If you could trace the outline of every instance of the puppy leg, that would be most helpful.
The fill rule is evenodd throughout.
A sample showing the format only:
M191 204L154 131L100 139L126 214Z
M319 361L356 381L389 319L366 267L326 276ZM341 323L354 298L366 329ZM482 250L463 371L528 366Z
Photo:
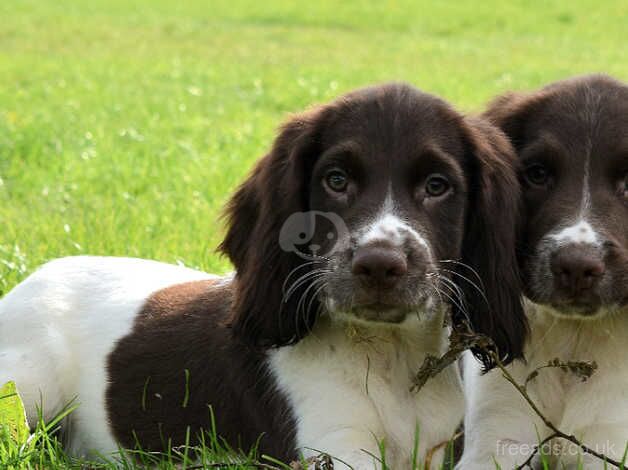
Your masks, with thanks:
M474 359L467 355L464 360L466 398L465 439L464 454L455 469L462 470L493 468L497 462L502 469L511 469L523 463L535 449L540 439L544 437L545 430L540 420L536 419L526 402L502 376L498 369L482 375ZM511 373L516 377L528 375L522 363L515 363L510 366Z
M603 358L596 373L588 380L573 387L559 427L564 431L575 436L591 449L617 461L621 461L628 444L628 409L625 405L628 400L628 390L625 385L625 375L622 369L617 369L617 364L606 362ZM568 465L575 464L579 461L583 463L585 468L603 468L604 464L599 459L584 453L575 445L565 442L562 447L561 463Z
M583 429L574 432L575 437L582 436L581 441L588 447L593 450L617 461L621 461L624 453L628 445L628 424L620 423L607 423L605 424L595 424ZM604 468L604 462L596 457L585 453L577 446L566 441L562 447L562 452L560 464L568 468L589 470Z

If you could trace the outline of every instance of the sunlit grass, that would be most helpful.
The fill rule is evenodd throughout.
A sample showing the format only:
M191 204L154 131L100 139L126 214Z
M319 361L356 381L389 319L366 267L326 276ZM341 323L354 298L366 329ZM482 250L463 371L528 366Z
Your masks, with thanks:
M60 431L64 421L70 417L76 406L69 405L49 422L44 422L41 416L27 444L16 446L0 440L0 468L8 470L37 469L62 469L66 468L104 470L132 470L149 468L161 470L184 470L188 468L219 468L237 470L250 470L254 468L260 468L260 464L266 464L268 469L283 470L290 470L288 466L277 461L268 456L260 455L255 447L246 453L234 450L221 440L214 425L198 440L202 443L196 446L186 445L174 447L167 452L161 453L142 450L139 446L135 449L121 450L114 455L96 455L88 459L67 454L62 444L63 440Z
M166 452L150 452L142 449L139 443L134 449L121 449L113 455L92 455L90 459L70 455L63 446L63 428L68 426L67 420L72 418L72 413L78 405L70 403L47 423L42 419L43 413L39 411L39 418L29 439L24 443L19 445L0 432L0 466L3 470L75 468L80 469L86 468L104 470L132 470L150 468L154 469L173 470L212 468L239 470L261 469L266 470L325 470L328 466L317 466L314 462L302 458L297 462L286 463L259 452L256 445L246 452L232 449L227 442L221 439L217 430L212 409L208 408L208 420L210 427L197 439L188 433L185 445L172 447L165 443ZM426 466L417 460L420 436L418 427L415 434L411 468L406 470L425 470ZM378 443L379 455L373 455L374 460L381 463L380 470L393 470L386 464L386 446L383 441ZM432 467L444 470L453 470L453 444L449 443L446 448L447 462L439 466L435 461ZM330 460L329 456L320 455L316 461ZM0 396L0 402L14 396L15 394ZM192 438L201 444L190 445ZM7 424L0 421L0 431L4 430L2 426Z
M223 234L217 216L229 193L270 145L276 127L289 113L331 98L354 87L386 80L405 80L450 99L465 110L478 110L490 96L510 88L528 89L557 78L588 71L605 71L628 78L628 49L624 47L626 2L472 2L311 2L306 6L288 2L197 1L187 2L101 0L92 2L17 1L0 3L0 260L0 287L4 292L46 259L80 253L137 256L183 263L216 272L229 267L212 252ZM12 269L17 252L25 269Z

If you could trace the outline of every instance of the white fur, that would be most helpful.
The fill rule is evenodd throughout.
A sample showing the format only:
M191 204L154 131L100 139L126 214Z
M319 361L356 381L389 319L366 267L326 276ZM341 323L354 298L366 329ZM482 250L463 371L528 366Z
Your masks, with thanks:
M360 237L358 239L358 245L364 246L379 241L384 241L398 247L402 246L406 240L408 235L416 239L418 243L429 251L429 245L426 239L396 214L396 204L393 197L392 184L389 182L388 192L383 204L374 220L365 226Z
M419 244L426 248L428 247L428 243L426 242L425 238L397 216L391 213L383 213L380 217L367 227L365 232L359 239L358 244L365 245L381 240L385 240L397 246L401 246L408 233L417 240Z
M565 245L573 243L591 244L595 245L599 244L599 236L589 222L583 219L581 219L575 224L565 228L550 237L561 245Z
M135 317L150 294L169 285L212 277L207 274L182 267L138 259L83 256L59 259L46 264L16 287L0 301L0 384L14 379L26 405L29 422L33 425L37 420L37 407L43 406L44 417L48 419L76 398L77 410L71 414L70 451L76 454L85 454L92 450L108 453L118 450L107 425L104 395L107 381L106 360L118 340L130 332Z
M417 425L420 433L420 459L433 447L449 439L462 417L463 405L457 368L450 367L416 394L410 392L412 381L426 354L441 354L447 347L447 331L443 326L443 311L420 312L400 325L358 325L339 319L321 318L311 334L296 345L281 348L269 354L271 369L281 388L287 395L296 417L298 445L308 454L308 448L324 450L362 470L379 466L364 450L379 456L377 441L384 439L389 469L408 469ZM75 454L112 453L118 449L108 425L104 398L107 382L106 359L119 339L130 333L135 317L151 294L170 285L213 277L205 273L152 261L122 258L74 257L49 262L0 300L0 383L14 379L26 403L29 420L34 423L41 396L46 418L50 418L76 396L79 407L70 415L70 451ZM434 463L443 457L441 450L435 454Z
M509 366L509 370L520 383L536 368L555 358L577 361L597 361L598 369L588 381L583 382L572 374L556 369L544 369L528 386L528 393L545 415L562 431L573 434L590 447L620 461L628 440L628 363L626 359L628 355L628 312L616 312L595 320L559 319L545 308L528 302L526 307L530 323L532 335L525 352L527 363L519 361ZM465 453L457 468L463 470L484 469L492 466L493 458L506 470L523 462L536 444L550 433L509 383L495 370L481 377L479 367L471 357L465 357L464 378L467 403L465 422ZM605 465L593 457L579 455L577 448L565 446L562 450L554 450L553 454L568 468L574 468L579 458L584 461L586 469L602 469Z
M342 461L350 463L355 469L364 470L380 467L369 453L379 457L378 442L384 441L386 452L386 463L390 469L410 469L415 436L418 429L420 462L430 449L450 439L462 417L463 405L457 368L452 366L429 382L418 393L410 392L412 380L427 354L440 355L447 349L447 330L443 328L443 313L428 314L423 312L420 317L410 317L400 326L356 324L344 321L345 316L321 319L311 334L295 346L282 348L272 355L271 362L280 386L288 396L299 422L297 439L306 454L316 454L310 449L323 450L338 458L336 466ZM435 454L433 461L439 465L443 455L442 449Z

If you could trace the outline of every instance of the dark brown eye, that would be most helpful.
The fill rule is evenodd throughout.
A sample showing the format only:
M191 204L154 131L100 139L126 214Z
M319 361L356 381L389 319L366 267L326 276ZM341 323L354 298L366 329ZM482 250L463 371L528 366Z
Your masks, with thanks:
M335 168L328 171L325 176L325 180L326 184L332 191L337 192L343 192L347 189L348 183L348 178L347 174L342 169Z
M525 179L529 184L536 186L545 186L549 183L550 179L550 173L548 169L543 165L539 163L536 163L531 165L526 168L524 173Z
M443 195L449 190L451 186L447 178L443 176L438 174L428 176L425 186L425 191L428 196L433 197L438 197Z

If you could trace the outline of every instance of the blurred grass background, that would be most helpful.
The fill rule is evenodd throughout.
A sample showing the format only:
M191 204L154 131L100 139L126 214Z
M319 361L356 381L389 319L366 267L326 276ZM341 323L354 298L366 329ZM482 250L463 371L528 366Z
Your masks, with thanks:
M206 1L122 0L73 1L0 1L0 296L46 259L77 254L140 256L222 272L230 267L213 252L223 232L217 215L230 193L270 145L277 125L290 113L329 99L355 87L390 80L405 80L448 99L464 111L478 111L489 98L508 89L532 89L553 80L584 72L604 72L628 80L628 49L626 45L627 1L464 1L448 2L404 1L322 1L310 2L219 0Z

